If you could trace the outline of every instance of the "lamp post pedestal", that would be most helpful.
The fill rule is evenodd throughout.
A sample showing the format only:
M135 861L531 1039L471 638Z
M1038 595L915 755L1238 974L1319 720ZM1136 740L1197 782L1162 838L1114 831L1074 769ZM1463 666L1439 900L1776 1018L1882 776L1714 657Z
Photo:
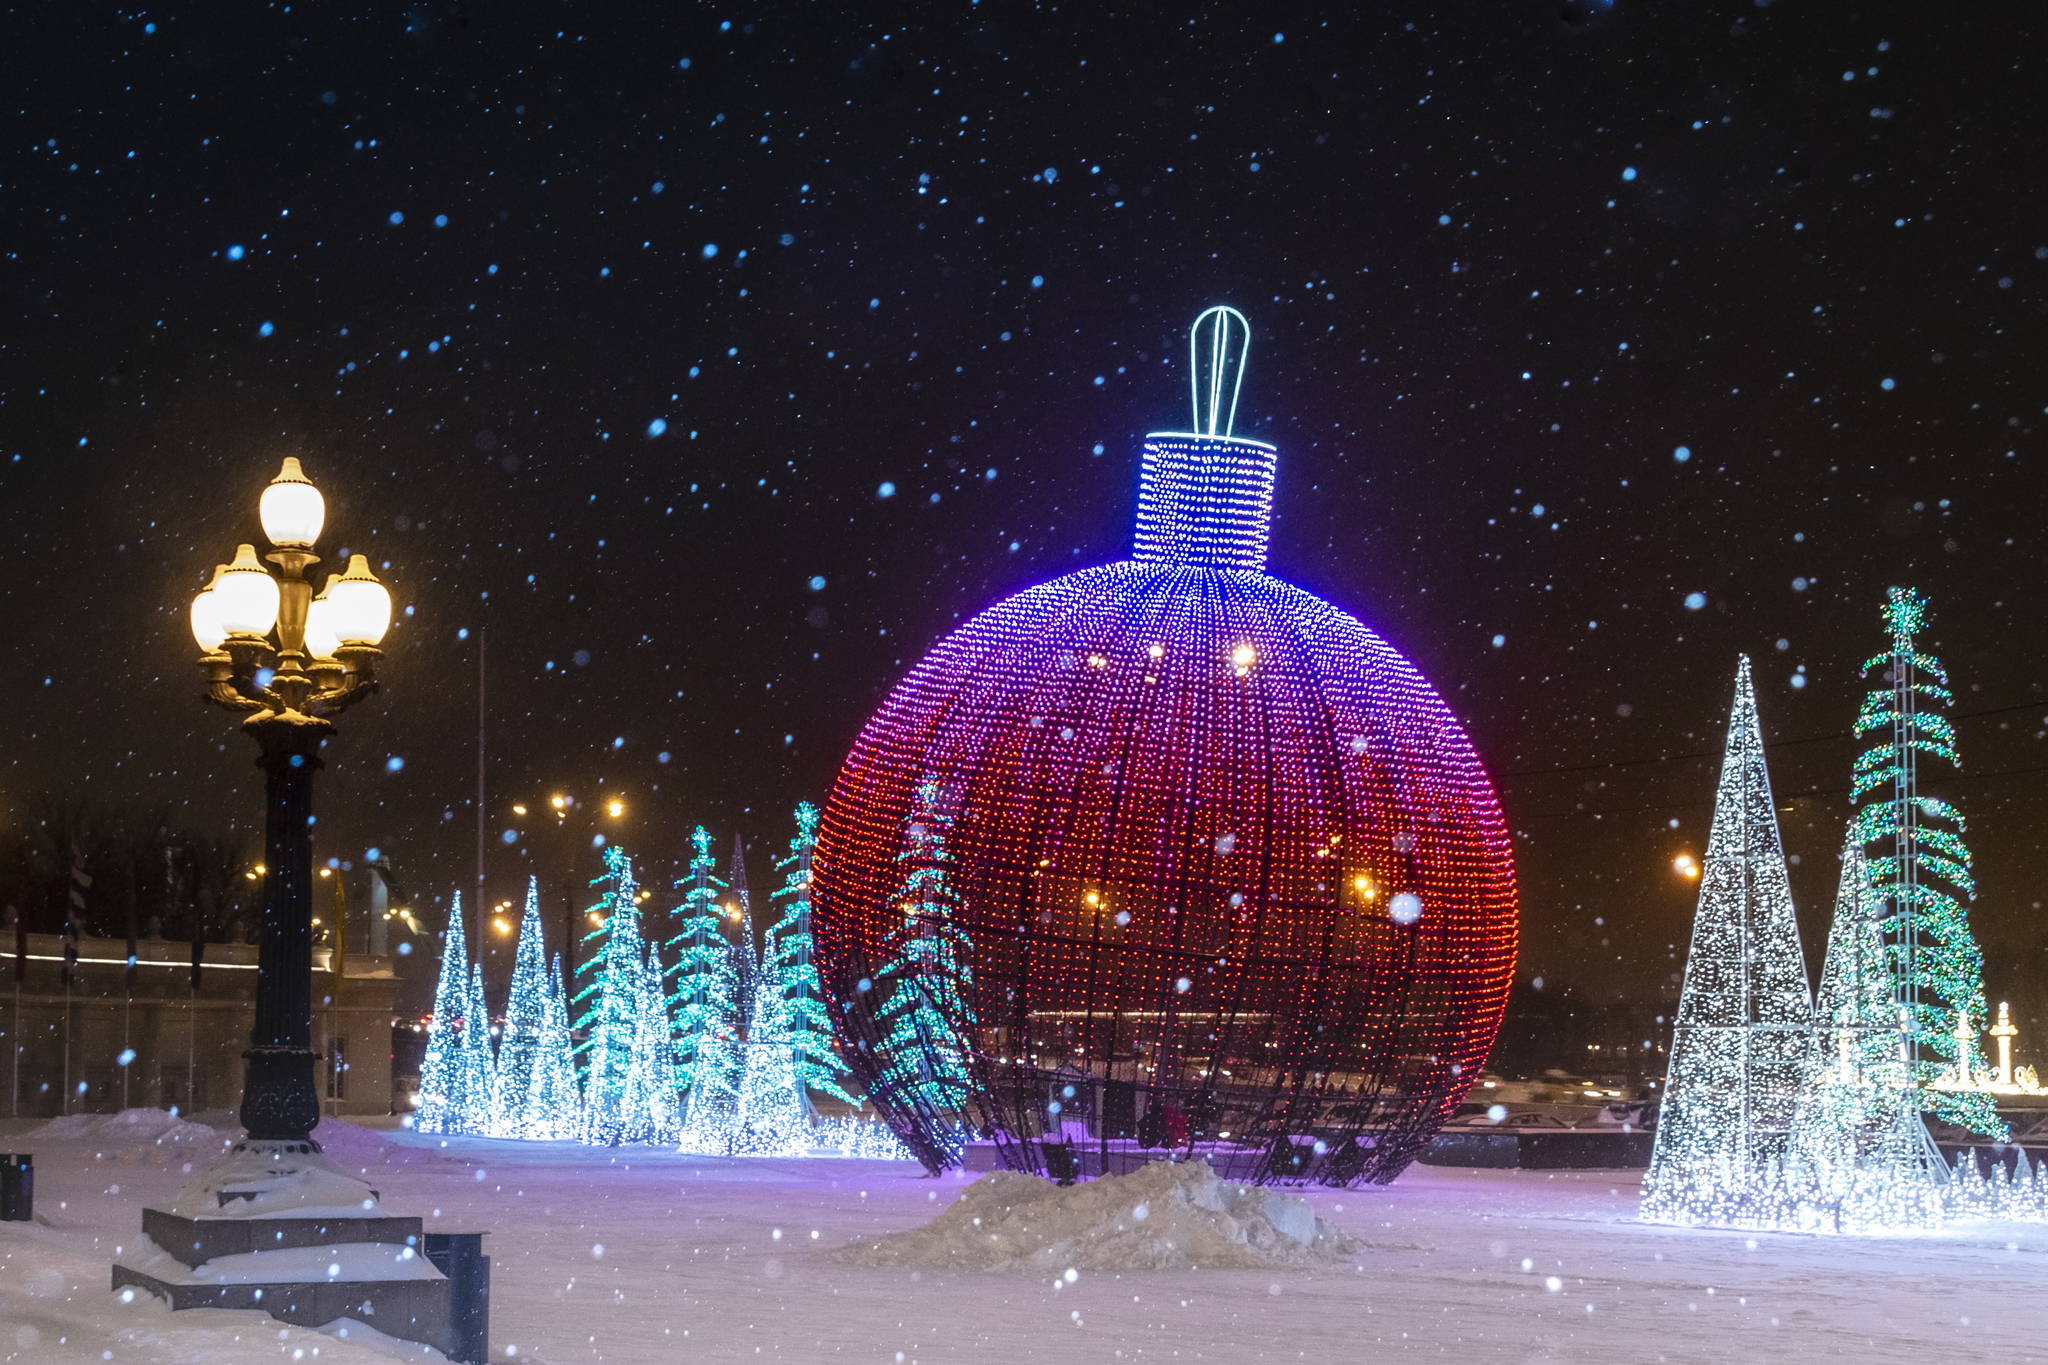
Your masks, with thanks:
M255 1012L240 1119L252 1140L308 1141L321 1113L311 1041L312 795L314 774L323 766L318 749L335 727L324 719L290 710L258 713L243 724L262 749L257 763L266 773L266 877Z

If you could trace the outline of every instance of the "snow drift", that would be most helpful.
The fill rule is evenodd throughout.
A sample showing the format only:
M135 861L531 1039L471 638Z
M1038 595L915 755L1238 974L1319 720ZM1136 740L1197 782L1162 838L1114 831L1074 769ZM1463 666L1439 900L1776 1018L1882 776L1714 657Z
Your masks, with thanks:
M830 1253L834 1259L856 1265L1024 1271L1057 1275L1069 1268L1096 1271L1305 1268L1343 1261L1364 1248L1316 1216L1304 1200L1275 1190L1225 1183L1203 1162L1154 1162L1131 1174L1062 1187L1033 1175L999 1170L974 1182L953 1205L924 1227L879 1238L866 1238Z

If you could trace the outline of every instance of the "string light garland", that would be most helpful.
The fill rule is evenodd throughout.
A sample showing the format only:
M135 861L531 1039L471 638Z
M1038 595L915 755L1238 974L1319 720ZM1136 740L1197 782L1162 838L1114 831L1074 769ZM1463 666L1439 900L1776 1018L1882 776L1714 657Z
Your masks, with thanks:
M1206 420L1199 383L1194 431L1145 438L1133 557L1028 589L961 625L906 676L861 733L834 786L819 829L813 934L840 1051L886 1121L930 1170L955 1164L960 1123L989 1136L1007 1167L1042 1171L1078 1133L1108 1161L1200 1151L1235 1180L1388 1181L1405 1168L1465 1096L1495 1037L1514 965L1516 906L1510 843L1491 785L1457 719L1418 671L1351 615L1264 572L1276 450L1232 435L1220 408L1235 404L1246 346L1228 310L1196 323L1213 341ZM926 1067L905 1073L882 970L903 947L902 855L914 848L920 794L934 787L946 795L959 1027L934 1039ZM952 1111L925 1090L955 1048L971 1083Z

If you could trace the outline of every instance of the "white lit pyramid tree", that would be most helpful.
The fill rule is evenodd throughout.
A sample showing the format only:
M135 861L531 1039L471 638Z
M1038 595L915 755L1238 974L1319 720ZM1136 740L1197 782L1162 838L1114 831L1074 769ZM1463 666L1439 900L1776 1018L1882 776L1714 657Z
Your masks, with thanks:
M1668 1077L1642 1200L1642 1216L1650 1221L1773 1227L1808 1049L1810 1009L1807 979L1764 756L1748 657L1739 664L1723 768L1704 865L1695 923L1669 1059Z
M722 930L717 894L723 884L710 874L713 864L708 833L700 826L693 832L690 886L680 911L682 923L670 946L678 952L670 1003L674 1013L676 1073L685 1094L681 1142L685 1150L709 1152L728 1151L737 1108L743 1063L737 998L739 983L731 947Z
M446 1134L483 1133L489 1120L489 1079L479 1088L474 1066L476 1049L468 1037L477 1031L488 1032L488 1022L472 989L460 893L454 892L422 1066L420 1097L413 1121L417 1131Z
M735 1155L800 1156L811 1146L811 1125L807 1118L782 1002L763 971L744 1048L744 1062L728 1131L726 1150Z
M951 879L947 839L953 820L951 795L935 778L927 777L918 785L906 829L906 847L897 857L907 870L894 899L902 918L886 944L890 956L876 972L875 988L886 993L880 1010L882 1079L896 1103L912 1106L928 1117L927 1127L950 1133L955 1147L965 1144L958 1118L973 1083L966 1067L967 1042L977 1018L959 988L973 985L967 962L970 944L956 914L959 900Z
M537 878L531 878L520 929L516 960L498 1051L490 1136L542 1140L574 1137L578 1112L571 1047L556 974L548 969L539 913Z
M665 1144L678 1141L680 1121L673 1036L663 990L663 977L658 946L649 943L639 981L638 1005L621 1109L620 1141Z

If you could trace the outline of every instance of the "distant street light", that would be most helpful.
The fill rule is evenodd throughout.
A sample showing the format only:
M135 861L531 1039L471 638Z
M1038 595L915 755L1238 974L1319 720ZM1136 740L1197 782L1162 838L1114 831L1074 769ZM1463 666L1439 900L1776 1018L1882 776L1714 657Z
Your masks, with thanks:
M324 523L324 501L291 457L260 498L259 519L276 552L265 557L278 571L264 568L251 544L243 544L192 602L189 616L214 704L248 716L242 727L258 744L266 781L266 863L255 870L265 876L256 1010L240 1117L252 1140L307 1141L321 1114L310 1043L312 910L312 776L322 765L318 749L335 728L329 718L378 690L373 671L391 618L391 597L359 554L315 596L304 571L320 561L312 551Z

